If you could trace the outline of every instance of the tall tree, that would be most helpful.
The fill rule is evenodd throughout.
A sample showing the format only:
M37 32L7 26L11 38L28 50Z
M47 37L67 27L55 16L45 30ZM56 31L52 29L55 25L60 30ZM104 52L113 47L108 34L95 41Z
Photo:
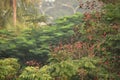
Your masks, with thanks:
M15 26L16 26L16 22L20 20L20 19L23 15L23 14L22 12L20 16L19 13L21 11L18 11L23 9L23 12L25 12L29 13L30 11L34 12L34 11L27 9L30 8L30 9L35 7L37 3L38 4L41 0L2 0L0 3L0 24L1 22L0 27L5 27L8 22L9 24L9 22L12 23L9 21L7 20L11 19L12 15L13 16L13 20L11 20L13 24ZM19 4L19 8L18 6Z
M16 25L16 7L17 9L16 4L16 0L13 0L13 22L15 27Z

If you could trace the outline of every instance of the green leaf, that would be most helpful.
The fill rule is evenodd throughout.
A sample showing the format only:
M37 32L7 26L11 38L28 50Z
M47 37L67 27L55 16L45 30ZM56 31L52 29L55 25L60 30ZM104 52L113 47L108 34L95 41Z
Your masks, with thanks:
M96 68L92 62L85 62L85 67L88 68Z

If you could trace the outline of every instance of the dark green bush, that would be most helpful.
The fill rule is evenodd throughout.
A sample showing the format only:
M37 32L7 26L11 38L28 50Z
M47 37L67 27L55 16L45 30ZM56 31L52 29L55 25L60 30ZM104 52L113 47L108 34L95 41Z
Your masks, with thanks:
M36 59L43 63L45 63L47 61L48 55L50 51L49 47L50 45L54 45L58 44L62 39L64 41L72 36L73 32L72 30L72 26L75 25L78 20L76 19L80 19L82 18L81 14L79 17L79 14L77 14L73 15L70 19L69 17L64 21L65 18L58 20L62 22L61 24L65 26L63 26L61 27L59 23L60 22L56 22L56 25L48 27L49 26L46 26L42 28L32 28L31 30L27 30L20 32L16 35L15 33L11 31L12 32L5 30L1 30L0 49L0 56L5 58L8 57L14 57L19 58L22 62L26 62L28 60ZM75 22L69 21L73 19L74 17L76 21ZM64 23L65 23L67 24L64 25ZM71 24L68 23L71 22Z

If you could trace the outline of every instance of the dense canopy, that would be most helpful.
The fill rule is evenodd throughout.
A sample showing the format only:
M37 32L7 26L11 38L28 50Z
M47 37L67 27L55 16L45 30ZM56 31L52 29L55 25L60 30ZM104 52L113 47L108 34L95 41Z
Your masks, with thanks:
M120 78L120 20L120 0L1 0L0 3L0 61L0 80L119 80Z

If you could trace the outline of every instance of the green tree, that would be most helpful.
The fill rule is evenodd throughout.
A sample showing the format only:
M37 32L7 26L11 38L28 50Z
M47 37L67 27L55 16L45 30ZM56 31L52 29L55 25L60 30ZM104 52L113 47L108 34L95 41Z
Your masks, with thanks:
M0 11L0 23L1 23L0 27L4 27L12 18L13 20L12 21L13 25L16 26L16 22L20 20L18 19L19 17L18 18L19 15L20 10L19 12L20 9L19 8L23 9L24 11L27 7L28 9L31 5L34 9L35 5L36 4L40 2L40 0L34 0L36 1L30 0L3 0L5 1L1 1L0 6L1 4ZM13 18L12 17L13 15Z

